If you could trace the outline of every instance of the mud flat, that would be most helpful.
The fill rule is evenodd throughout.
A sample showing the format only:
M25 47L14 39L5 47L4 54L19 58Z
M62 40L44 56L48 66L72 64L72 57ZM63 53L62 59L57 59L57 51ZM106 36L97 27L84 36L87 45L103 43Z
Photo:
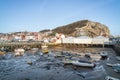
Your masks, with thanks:
M109 75L110 76L120 79L120 74L115 72L112 68L106 65L106 63L110 63L114 64L116 63L120 63L115 57L116 57L116 54L114 50L110 48L75 48L77 49L69 48L70 49L64 48L56 47L50 49L51 51L49 54L41 55L41 52L35 53L35 54L28 52L27 52L22 56L15 57L11 52L0 56L0 80L94 80L98 79L99 80L105 80L105 77ZM97 65L93 68L83 67L71 65L64 65L63 61L67 55L67 57L71 57L79 59L86 59L84 55L84 53L89 52L93 54L100 54L98 53L102 51L107 51L108 53L108 58L104 59L101 59L97 61L92 61ZM56 55L59 57L55 57ZM59 55L63 55L62 56L58 56ZM87 59L90 60L91 62L91 59Z

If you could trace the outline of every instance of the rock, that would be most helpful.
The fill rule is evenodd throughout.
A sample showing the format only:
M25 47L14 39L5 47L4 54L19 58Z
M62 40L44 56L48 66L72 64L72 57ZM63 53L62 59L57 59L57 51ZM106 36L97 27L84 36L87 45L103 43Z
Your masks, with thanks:
M48 65L45 66L46 70L50 70L50 66Z
M30 61L28 62L26 63L30 65L34 64Z

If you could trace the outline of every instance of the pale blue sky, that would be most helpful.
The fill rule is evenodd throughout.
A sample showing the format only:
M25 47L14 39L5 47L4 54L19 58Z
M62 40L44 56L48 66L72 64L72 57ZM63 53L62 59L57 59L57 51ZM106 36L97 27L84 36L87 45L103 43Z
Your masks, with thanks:
M120 35L120 0L0 0L0 33L12 32L23 31L39 31L45 29L52 29L57 27L81 20L87 19L92 21L99 22L108 26L110 30L112 35Z

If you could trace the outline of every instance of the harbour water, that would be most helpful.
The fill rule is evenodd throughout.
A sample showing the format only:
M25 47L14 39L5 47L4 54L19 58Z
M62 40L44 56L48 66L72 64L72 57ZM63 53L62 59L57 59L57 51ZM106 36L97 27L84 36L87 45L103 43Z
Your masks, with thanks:
M103 50L108 52L108 58L104 59L96 60L98 61L93 61L92 62L96 64L97 65L93 68L83 67L71 65L64 65L63 60L66 56L71 56L75 58L82 59L87 59L83 56L82 55L82 49L78 49L73 51L72 50L68 50L64 53L63 54L63 50L53 49L48 53L50 54L42 54L41 51L34 53L33 53L29 51L25 52L26 53L22 56L19 56L15 57L13 52L10 52L3 55L0 55L0 80L98 80L105 80L106 75L107 76L111 76L120 79L120 74L114 71L112 67L106 65L106 63L112 63L110 64L120 63L115 57L116 57L116 54L114 50L110 48L91 48L89 49L85 49L85 51L92 51L92 54L97 54L95 53L99 52ZM60 57L55 57L56 55L60 55L58 54L65 55ZM90 59L87 60L91 60L90 61L92 60ZM71 53L73 54L68 54ZM83 53L85 53L84 51Z

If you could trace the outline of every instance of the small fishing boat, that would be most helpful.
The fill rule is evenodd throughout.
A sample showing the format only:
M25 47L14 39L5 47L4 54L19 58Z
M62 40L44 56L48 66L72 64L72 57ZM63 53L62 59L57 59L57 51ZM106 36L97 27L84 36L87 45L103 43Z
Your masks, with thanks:
M106 76L106 78L104 79L109 80L120 80L118 79L110 76Z
M73 61L72 64L77 66L90 67L95 67L95 64L87 61L79 60L77 61Z
M43 48L42 53L46 54L50 52L49 51L48 49L44 49Z
M2 51L1 52L0 50L0 55L2 55L6 53Z
M48 48L48 46L44 45L42 45L41 48L43 49L44 48Z
M91 58L91 53L85 53L85 57L90 58Z
M117 72L120 73L120 64L114 64L112 67L116 73Z
M13 55L18 56L22 56L24 54L25 50L23 48L19 48L14 50L15 54Z
M40 47L42 48L42 53L46 53L44 54L49 53L48 46L44 45Z
M91 57L92 60L95 61L99 61L101 58L102 57L98 54L92 54Z
M40 49L36 48L33 48L30 50L34 53L35 53Z
M106 65L111 67L115 64L106 63Z
M64 65L68 65L72 64L73 60L72 60L67 59L63 60Z
M117 56L116 59L120 61L120 56Z
M114 71L120 73L120 64L119 63L115 64L113 64L107 63L108 66L112 67Z
M104 51L100 53L102 59L103 58L107 58L108 57L108 53Z

